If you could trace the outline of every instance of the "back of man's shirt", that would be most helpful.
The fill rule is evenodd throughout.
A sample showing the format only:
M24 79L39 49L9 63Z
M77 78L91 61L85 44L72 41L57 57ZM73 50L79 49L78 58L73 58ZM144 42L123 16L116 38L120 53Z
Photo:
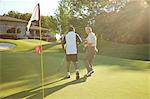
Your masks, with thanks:
M76 39L76 33L74 32L71 32L67 33L65 37L66 43L66 54L77 54L77 50Z
M68 32L64 38L64 43L66 43L66 53L67 55L72 54L77 54L77 42L82 42L82 41L79 35L72 31L70 32Z

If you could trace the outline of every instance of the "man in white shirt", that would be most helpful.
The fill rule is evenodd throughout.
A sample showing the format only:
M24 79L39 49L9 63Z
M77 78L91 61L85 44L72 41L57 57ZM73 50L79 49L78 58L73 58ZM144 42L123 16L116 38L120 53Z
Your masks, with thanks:
M76 72L76 78L78 81L79 77L80 79L79 72L77 61L78 61L77 54L78 53L77 50L78 42L82 42L81 38L80 37L76 32L75 34L75 28L71 26L70 28L69 26L69 32L67 32L67 33L64 37L62 41L62 46L65 51L66 55L67 65L67 78L70 78L70 66L72 61L74 66L75 66ZM64 46L66 43L66 47Z
M92 73L94 73L93 68L92 62L94 58L97 51L96 44L97 46L97 39L95 33L92 32L92 28L90 27L85 27L85 30L88 35L86 39L85 41L84 39L84 45L86 49L85 56L85 65L87 69L87 74L85 75L90 76L91 76Z

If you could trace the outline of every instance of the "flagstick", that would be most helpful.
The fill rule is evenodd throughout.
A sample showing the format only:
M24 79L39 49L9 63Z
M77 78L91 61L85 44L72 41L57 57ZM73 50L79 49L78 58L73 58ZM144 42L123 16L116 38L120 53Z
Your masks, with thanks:
M44 72L43 59L43 51L41 51L41 56L40 60L41 66L41 76L42 80L41 78L42 88L42 96L43 98L41 99L44 99ZM40 46L42 50L42 39L41 26L41 16L39 22L40 36Z
M44 99L44 72L43 59L42 45L42 39L41 26L41 21L40 8L40 4L38 3L35 7L32 15L27 25L27 30L28 32L31 25L31 22L34 21L34 20L39 22L39 26L40 38L40 49L41 47L40 51L41 49L40 56L41 54L40 59L41 75L41 79L42 91L42 99Z

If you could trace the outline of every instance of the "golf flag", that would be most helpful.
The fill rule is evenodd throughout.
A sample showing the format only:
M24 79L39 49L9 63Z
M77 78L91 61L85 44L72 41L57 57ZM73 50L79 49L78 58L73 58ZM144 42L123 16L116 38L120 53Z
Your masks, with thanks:
M39 22L38 26L39 24L40 39L40 45L36 46L35 49L36 54L40 54L40 60L41 74L41 79L42 93L42 99L44 99L44 65L43 61L42 46L42 39L41 28L41 24L40 11L40 7L39 2L35 7L31 17L28 23L27 28L28 33L29 31L29 29L31 25L32 20L33 21L38 21Z
M31 17L28 23L27 28L27 30L28 32L31 25L31 22L34 21L39 21L40 19L40 7L39 2L35 7Z
M35 51L37 55L40 54L41 54L42 50L42 46L37 46L36 48L35 46Z

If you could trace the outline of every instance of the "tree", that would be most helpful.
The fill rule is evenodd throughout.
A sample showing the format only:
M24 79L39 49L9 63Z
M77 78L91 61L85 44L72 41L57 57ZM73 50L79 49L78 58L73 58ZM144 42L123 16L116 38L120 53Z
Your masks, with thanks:
M80 19L84 19L83 20L88 18L89 24L91 23L91 25L96 24L91 21L94 21L95 16L104 12L109 13L109 12L118 11L123 7L126 5L127 1L128 0L62 0L59 5L58 11L65 11L62 13L67 13L69 17L74 17L80 20ZM61 16L61 13L58 13L56 14Z
M71 24L75 26L76 27L76 31L80 34L82 35L80 36L86 36L82 34L84 33L84 27L88 25L88 24L93 27L94 31L98 33L97 34L98 40L100 40L101 36L101 35L100 31L96 31L96 26L95 28L96 22L95 18L99 15L105 13L105 14L113 12L119 12L121 8L122 8L126 5L127 1L128 0L62 0L59 5L58 11L56 15L56 16L58 20L58 24L62 27L60 28L63 32L61 33L65 33L66 29L66 27L70 25Z
M97 22L96 26L96 30L101 32L103 35L104 39L108 39L112 41L120 42L125 43L133 43L131 44L140 43L148 43L149 41L148 35L149 31L148 25L149 23L148 18L149 10L147 6L146 7L140 4L145 3L142 1L137 1L139 0L136 1L132 1L128 3L127 4L123 9L116 13L117 12L105 13L99 14L96 18L96 22Z
M150 0L146 0L147 4L149 4L150 6Z
M55 18L57 23L57 27L58 31L56 31L62 34L65 34L63 33L67 32L67 30L69 23L70 18L71 20L71 16L70 9L66 6L66 2L63 2L61 1L58 8L57 12L55 14L56 17Z

